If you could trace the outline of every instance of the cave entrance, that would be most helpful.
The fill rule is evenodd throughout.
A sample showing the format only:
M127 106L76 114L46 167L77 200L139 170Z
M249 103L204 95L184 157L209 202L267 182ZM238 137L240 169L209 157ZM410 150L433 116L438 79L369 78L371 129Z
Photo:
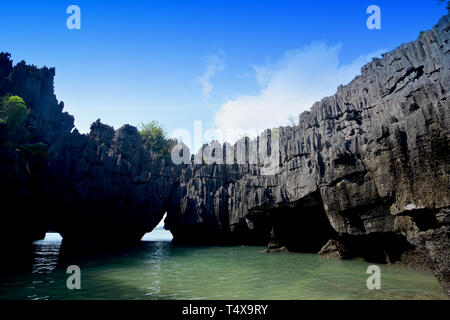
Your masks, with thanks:
M161 220L158 224L151 232L147 233L143 236L141 240L144 241L172 241L173 237L172 233L168 230L164 229L164 221L167 215L167 213L165 213Z
M297 201L277 206L262 208L253 211L248 217L251 220L256 222L255 225L261 224L260 221L265 220L266 233L270 228L269 243L269 247L285 247L291 251L317 253L326 244L329 239L336 238L337 234L331 225L326 215L320 193L321 192L317 191L308 195Z
M63 238L62 237L59 232L51 231L50 230L45 233L45 237L41 240L45 241L60 242L61 242Z

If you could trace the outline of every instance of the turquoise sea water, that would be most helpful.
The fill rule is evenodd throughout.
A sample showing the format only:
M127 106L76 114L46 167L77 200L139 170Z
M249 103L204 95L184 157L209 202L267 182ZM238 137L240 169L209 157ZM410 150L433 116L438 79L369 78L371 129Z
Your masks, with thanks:
M263 252L264 247L245 246L223 247L199 247L173 246L167 239L167 232L160 230L144 237L145 241L134 247L114 252L85 256L81 258L62 258L60 237L49 234L45 240L35 242L31 270L0 276L0 299L446 299L446 296L431 273L394 266L381 265L381 290L368 290L365 283L370 275L365 272L370 264L361 259L347 260L330 260L319 258L316 254L286 253L269 254ZM68 290L66 284L67 276L66 269L69 264L77 264L81 269L81 290Z

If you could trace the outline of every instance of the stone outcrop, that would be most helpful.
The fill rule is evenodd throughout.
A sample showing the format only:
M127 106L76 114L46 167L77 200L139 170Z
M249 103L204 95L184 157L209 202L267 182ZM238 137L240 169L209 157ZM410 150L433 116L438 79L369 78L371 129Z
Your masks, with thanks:
M339 259L344 259L349 257L350 253L348 249L340 242L336 240L329 240L322 248L319 252L318 255L322 257L328 258Z
M242 139L232 147L215 143L204 146L189 164L175 165L153 156L143 145L136 128L126 125L116 130L97 121L92 125L90 134L83 135L73 128L73 117L63 112L63 104L57 102L53 92L54 69L32 67L22 62L13 67L8 55L0 54L0 96L8 93L20 95L31 108L29 125L34 128L35 140L49 144L49 160L41 176L35 184L42 194L40 204L46 213L47 227L60 232L66 241L97 242L102 239L115 240L119 243L138 239L156 225L167 211L165 226L173 233L175 242L203 244L251 243L260 244L277 243L277 248L316 253L329 247L328 240L334 239L345 245L352 254L364 256L369 260L394 263L411 251L423 258L446 290L450 289L450 248L449 241L450 201L450 110L449 106L450 72L449 16L444 16L433 29L424 33L417 40L403 45L364 66L360 75L347 85L338 87L336 94L314 104L310 110L300 115L298 125L265 131L257 140Z

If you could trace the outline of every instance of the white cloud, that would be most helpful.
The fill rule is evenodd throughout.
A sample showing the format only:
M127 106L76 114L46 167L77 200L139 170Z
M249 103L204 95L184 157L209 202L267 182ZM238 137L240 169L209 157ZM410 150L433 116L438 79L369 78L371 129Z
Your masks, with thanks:
M289 124L288 118L293 115L297 122L300 113L310 108L314 102L318 101L324 97L334 94L338 86L350 82L356 75L360 74L360 68L366 63L370 61L372 57L378 56L385 50L381 50L359 57L349 64L341 65L339 61L339 53L342 45L329 46L322 42L314 42L302 48L288 51L275 63L262 66L254 66L257 81L261 88L260 92L255 95L242 95L221 105L214 118L215 125L222 132L228 132L225 139L230 142L234 142L238 135L230 133L235 131L246 132L258 132L266 128L271 128Z
M200 77L195 80L202 85L202 93L204 98L207 99L209 98L214 86L211 81L211 80L217 73L222 71L225 67L225 53L222 51L220 51L216 54L209 55L206 59L205 71Z

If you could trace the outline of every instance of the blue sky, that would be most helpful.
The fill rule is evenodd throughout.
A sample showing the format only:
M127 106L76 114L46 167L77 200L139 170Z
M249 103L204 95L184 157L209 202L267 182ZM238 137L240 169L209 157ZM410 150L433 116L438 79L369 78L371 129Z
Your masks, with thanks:
M447 10L435 0L407 1L245 1L223 0L195 1L55 1L3 1L0 5L0 51L10 51L15 62L24 60L31 64L56 67L55 90L58 99L65 102L66 110L75 116L77 128L82 132L87 132L91 123L98 118L116 128L126 123L134 125L155 119L164 124L169 134L178 128L193 129L195 119L203 122L203 130L211 128L275 126L289 115L297 117L300 112L310 107L311 102L334 92L338 83L348 82L370 57L417 38L419 31L430 29ZM76 3L81 9L81 30L69 30L66 26L66 7ZM369 30L366 26L366 7L376 3L381 9L381 30Z

